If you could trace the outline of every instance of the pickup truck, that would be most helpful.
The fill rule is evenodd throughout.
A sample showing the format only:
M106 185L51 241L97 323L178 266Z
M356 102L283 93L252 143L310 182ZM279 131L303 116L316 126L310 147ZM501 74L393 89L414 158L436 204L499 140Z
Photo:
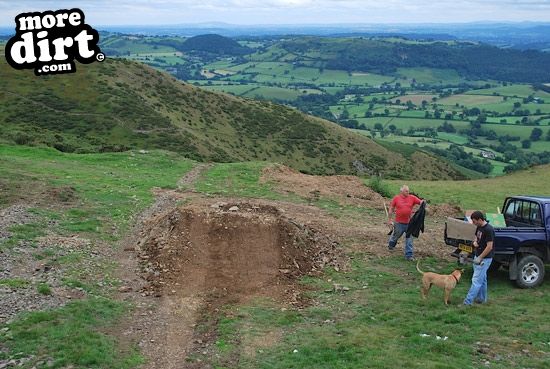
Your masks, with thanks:
M530 288L538 286L544 281L545 269L545 263L550 263L550 197L530 196L515 196L506 198L503 205L503 211L506 227L494 228L495 232L494 248L495 252L490 271L496 271L502 266L508 269L509 279L515 282L521 288ZM445 227L444 235L446 244L457 248L451 255L458 258L461 264L471 262L473 258L473 249L472 244L476 227L463 221L448 217Z

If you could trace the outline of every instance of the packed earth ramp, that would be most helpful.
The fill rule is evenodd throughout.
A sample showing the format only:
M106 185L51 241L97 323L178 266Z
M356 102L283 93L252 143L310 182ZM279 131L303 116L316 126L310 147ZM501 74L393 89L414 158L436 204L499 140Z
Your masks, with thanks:
M384 197L364 185L359 177L348 175L319 176L304 174L297 171L284 165L274 165L264 168L260 181L263 183L274 183L276 191L283 194L293 193L303 198L315 201L322 197L327 198L336 199L343 204L348 205L358 205L380 210L384 209Z
M176 283L185 283L185 289L203 294L209 304L235 303L254 295L271 295L277 298L278 287L303 275L319 271L326 266L342 267L334 257L338 248L338 243L311 228L286 217L274 206L238 202L214 204L207 208L192 205L178 208L153 220L147 237L141 240L139 246L150 293L163 294L171 291Z
M223 305L245 303L255 298L267 298L290 307L298 308L309 303L302 295L304 287L296 283L302 275L319 275L322 269L329 266L339 270L346 267L347 261L338 242L318 230L315 223L307 225L287 215L286 211L266 201L235 199L208 199L191 193L183 194L167 190L160 198L174 196L180 200L187 195L190 204L173 206L166 211L153 213L150 218L144 219L134 246L127 246L127 250L135 252L138 262L130 266L131 257L126 259L127 268L140 269L141 281L123 293L138 306L131 322L127 322L126 335L138 340L149 361L146 368L169 368L196 367L185 361L186 357L198 350L204 351L215 337L215 331L197 332L198 321L205 315L214 315Z

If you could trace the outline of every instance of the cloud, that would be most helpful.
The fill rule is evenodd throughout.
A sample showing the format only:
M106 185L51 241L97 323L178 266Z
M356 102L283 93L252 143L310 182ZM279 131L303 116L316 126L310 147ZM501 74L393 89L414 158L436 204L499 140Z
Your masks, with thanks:
M51 10L63 8L79 7L84 10L88 20L98 24L170 24L193 23L216 21L239 24L308 23L398 23L463 22L485 20L527 20L550 21L550 0L354 0L172 0L82 0L78 1L72 0L0 0L0 25L11 25L15 16L21 12Z

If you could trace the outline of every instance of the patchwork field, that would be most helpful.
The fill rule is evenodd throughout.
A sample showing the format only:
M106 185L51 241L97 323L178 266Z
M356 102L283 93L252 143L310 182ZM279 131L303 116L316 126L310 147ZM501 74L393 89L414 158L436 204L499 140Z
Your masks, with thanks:
M119 46L128 56L169 71L180 78L190 78L190 82L209 90L219 91L254 99L265 99L284 103L349 128L363 128L369 131L368 136L386 136L390 133L403 136L436 135L468 149L501 150L501 155L508 148L518 148L516 156L536 153L545 158L550 156L550 141L546 140L547 128L550 123L550 94L537 85L465 78L463 72L445 68L414 67L389 69L383 73L375 69L350 68L346 70L327 68L327 61L346 54L343 45L352 47L363 42L359 39L334 38L328 41L333 47L327 49L324 38L312 44L299 40L264 40L260 41L238 40L242 45L253 45L250 54L235 56L204 56L188 54L174 54L163 45L154 51L153 39L124 38L118 41L114 37L108 45ZM376 42L407 46L431 43L397 38L375 38ZM538 139L531 140L531 131L540 126L544 134ZM479 117L483 123L481 134L472 131L472 127ZM512 166L513 162L493 163L497 172L504 166ZM531 156L522 161L537 163L541 160ZM445 124L451 125L448 132L441 128ZM497 137L486 137L486 132L494 133ZM180 43L184 40L175 38L171 42ZM458 45L455 41L449 41L448 46ZM522 144L523 140L530 140L532 144ZM141 46L132 49L133 45L141 42ZM298 43L289 47L285 42ZM137 49L148 54L136 54Z

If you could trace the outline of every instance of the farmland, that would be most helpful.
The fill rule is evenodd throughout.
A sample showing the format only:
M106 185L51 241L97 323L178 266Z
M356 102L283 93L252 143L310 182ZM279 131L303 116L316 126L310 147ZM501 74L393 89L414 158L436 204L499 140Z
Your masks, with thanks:
M397 67L392 73L358 68L349 70L335 69L331 60L345 54L344 45L354 48L363 43L367 48L430 45L434 43L392 38L375 38L370 41L343 38L311 40L307 38L240 41L240 45L250 48L248 54L224 55L213 52L180 52L180 45L186 43L184 38L145 38L141 40L131 37L121 40L119 36L108 40L106 46L119 49L119 55L153 65L202 88L254 99L265 99L293 106L305 112L334 122L348 128L363 130L366 135L390 142L407 142L423 150L429 150L432 145L418 145L418 137L427 137L442 143L439 147L458 145L480 161L482 151L495 154L490 162L493 168L486 175L500 175L507 166L509 171L550 160L550 89L540 84L469 78L455 69L417 66ZM451 42L445 47L455 47L457 43Z

